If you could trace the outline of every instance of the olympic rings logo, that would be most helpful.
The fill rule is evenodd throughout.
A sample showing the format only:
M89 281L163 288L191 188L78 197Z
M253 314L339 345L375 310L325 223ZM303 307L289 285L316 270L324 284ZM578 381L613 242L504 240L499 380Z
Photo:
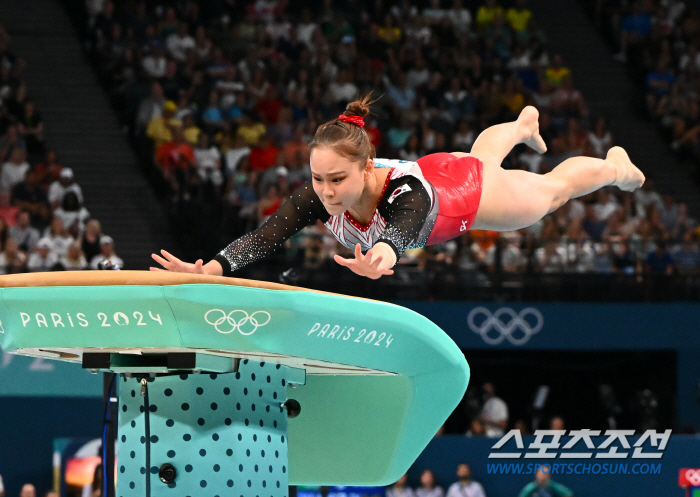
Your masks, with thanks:
M257 311L249 315L246 311L240 310L234 310L228 313L219 309L211 309L204 316L207 323L213 325L218 332L224 334L229 334L236 330L242 335L248 336L253 334L259 328L269 323L271 319L271 315L265 311Z
M700 471L698 471L694 469L690 469L686 471L685 476L686 480L693 486L700 486Z
M518 313L510 308L504 306L493 313L485 307L476 307L469 312L467 319L467 323L470 329L481 336L488 345L497 345L507 340L512 344L518 346L527 343L531 337L542 329L544 323L544 319L540 311L532 307L527 307ZM492 330L496 332L497 336L491 335ZM520 330L519 334L516 330Z

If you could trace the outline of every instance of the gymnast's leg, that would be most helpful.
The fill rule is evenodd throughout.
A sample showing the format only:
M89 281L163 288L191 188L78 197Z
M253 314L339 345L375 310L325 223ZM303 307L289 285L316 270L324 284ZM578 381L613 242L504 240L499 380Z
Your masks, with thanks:
M631 191L641 186L644 181L644 175L633 165L624 149L620 147L612 147L605 160L587 157L574 157L563 162L548 174L540 175L520 170L507 170L484 163L482 193L473 228L500 231L508 231L527 227L561 206L570 199L585 195L607 185L614 185L626 191Z
M533 106L527 106L521 112L516 121L491 126L482 132L477 138L470 153L452 152L457 156L476 156L483 162L484 167L499 167L504 159L517 144L524 143L540 153L544 153L547 147L539 134L538 112Z

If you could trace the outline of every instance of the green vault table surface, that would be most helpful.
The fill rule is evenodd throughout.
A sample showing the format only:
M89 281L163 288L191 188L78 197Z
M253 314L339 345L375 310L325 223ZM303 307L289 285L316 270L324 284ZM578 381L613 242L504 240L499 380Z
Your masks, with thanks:
M469 368L463 354L450 338L432 322L411 310L392 304L276 284L215 276L137 271L83 271L0 276L0 344L5 352L75 362L90 370L109 370L120 373L234 373L243 359L286 366L294 378L287 381L287 397L300 402L301 414L288 420L289 484L342 484L369 485L388 484L398 479L411 465L462 398L468 384Z

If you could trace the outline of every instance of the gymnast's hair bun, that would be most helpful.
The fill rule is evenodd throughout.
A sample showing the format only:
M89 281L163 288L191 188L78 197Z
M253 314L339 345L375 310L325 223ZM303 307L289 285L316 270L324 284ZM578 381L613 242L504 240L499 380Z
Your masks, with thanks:
M371 93L363 96L359 99L348 104L344 113L344 115L349 116L359 116L363 118L367 116L370 112L370 105L375 101L371 101Z

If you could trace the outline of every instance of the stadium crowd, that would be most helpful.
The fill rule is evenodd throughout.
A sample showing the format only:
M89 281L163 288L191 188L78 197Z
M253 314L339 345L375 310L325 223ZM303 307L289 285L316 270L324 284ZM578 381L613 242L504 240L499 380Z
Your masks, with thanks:
M639 1L619 3L607 0L599 0L594 6L596 18L620 50L615 56L616 60L628 64L645 86L645 106L648 116L656 122L668 140L672 149L677 152L698 171L697 163L700 158L700 116L698 112L700 75L700 11L694 3L677 0Z
M0 25L0 274L96 268L107 259L114 265L123 266L123 261L114 253L114 240L102 233L99 221L93 218L83 203L83 194L71 168L63 166L45 141L46 130L41 116L28 92L24 77L25 63L9 49L10 37Z
M562 58L548 49L545 37L524 0L503 7L493 0L466 9L461 0L420 2L324 2L314 5L278 0L206 4L190 1L171 6L149 1L118 3L97 1L90 20L90 46L95 64L143 158L162 184L164 199L172 203L176 229L197 223L201 233L216 234L209 245L200 236L198 257L210 257L234 238L256 228L301 184L310 179L308 143L318 125L338 115L348 101L370 91L378 98L366 128L380 156L410 160L438 151L469 150L479 132L489 125L514 119L526 104L534 105L541 111L540 128L549 150L543 157L520 145L506 160L503 166L545 173L574 154L603 157L614 142L605 117L592 115ZM474 230L456 241L407 253L399 263L419 267L446 265L466 271L500 269L506 272L696 273L700 267L696 222L670 192L660 195L650 177L643 189L629 195L612 188L572 201L531 228L502 234ZM286 246L302 255L302 265L310 270L328 263L333 254L346 251L320 227L309 227ZM197 206L198 217L183 216Z

